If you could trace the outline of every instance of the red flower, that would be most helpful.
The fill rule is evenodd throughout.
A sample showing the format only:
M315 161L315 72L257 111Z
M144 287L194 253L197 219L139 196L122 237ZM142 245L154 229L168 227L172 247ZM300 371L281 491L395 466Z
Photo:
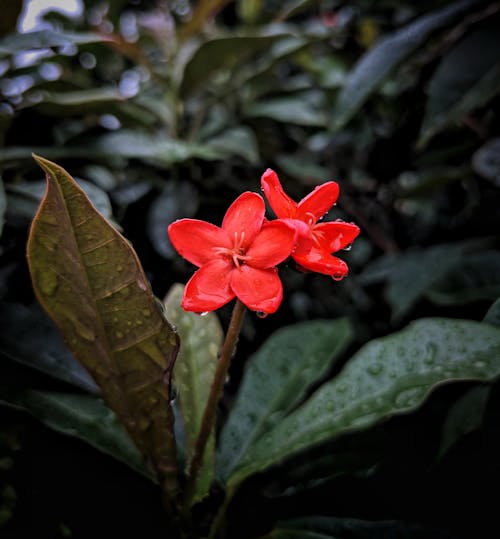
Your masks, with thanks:
M274 313L281 303L283 295L282 285L275 266L289 256L295 245L295 230L286 223L281 221L265 222L265 205L261 196L251 192L245 192L234 201L226 213L221 227L200 220L190 219L181 219L171 224L168 229L169 237L177 251L187 260L199 267L187 284L182 302L183 308L188 311L203 312L215 310L227 303L236 296L250 309L267 313Z
M330 275L337 280L342 279L349 271L346 263L331 254L348 247L359 234L359 228L354 224L341 221L317 223L336 202L339 194L339 187L337 183L332 181L320 185L298 203L294 202L284 191L277 175L273 170L267 169L263 175L261 181L262 188L271 206L279 220L284 220L295 228L297 236L297 246L292 256L301 268L312 271Z

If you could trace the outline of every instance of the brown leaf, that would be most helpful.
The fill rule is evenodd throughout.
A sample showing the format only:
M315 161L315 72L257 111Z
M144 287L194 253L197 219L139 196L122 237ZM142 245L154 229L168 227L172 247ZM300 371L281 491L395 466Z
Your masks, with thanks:
M47 174L47 190L32 224L28 244L28 259L34 290L40 302L58 326L75 357L86 367L100 387L107 404L115 411L145 459L156 474L169 506L178 490L178 474L172 412L169 401L171 371L178 351L178 336L160 311L136 254L129 242L99 214L82 190L64 169L45 159L35 156L36 161Z

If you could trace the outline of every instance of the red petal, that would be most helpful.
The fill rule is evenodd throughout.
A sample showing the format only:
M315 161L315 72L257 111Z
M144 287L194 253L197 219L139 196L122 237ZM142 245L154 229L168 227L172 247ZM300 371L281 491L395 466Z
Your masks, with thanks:
M229 234L232 244L236 243L243 248L247 248L253 241L257 234L260 230L264 221L265 205L261 196L256 193L250 192L243 192L231 205L226 213L221 227Z
M245 254L248 257L247 264L255 268L267 269L275 266L287 258L291 254L296 242L296 232L295 228L282 221L277 220L270 222L266 222Z
M292 218L296 216L297 205L284 191L277 175L273 170L267 169L261 179L261 186L271 207L278 218Z
M283 291L281 282L276 269L259 269L253 268L247 265L243 265L239 269L235 269L231 274L231 287L236 295L249 309L266 313L273 313L278 309L283 297Z
M332 255L327 251L320 249L315 246L314 245L306 256L298 256L294 254L292 256L301 267L310 271L316 272L332 276L336 278L341 278L348 274L348 267L346 263L340 259Z
M186 311L203 312L211 311L219 308L233 299L235 295L230 286L230 277L233 267L231 262L221 259L216 259L205 265L195 272L186 285L182 302L182 306Z
M214 259L218 255L214 252L214 248L221 247L231 248L231 243L227 232L212 224L204 221L192 219L181 219L171 224L168 228L168 232L171 242L180 255L195 265L199 267Z
M317 241L321 248L330 253L343 249L352 243L359 234L360 230L358 226L352 223L338 221L332 222L321 223L313 227L312 234L314 241Z
M339 193L339 185L335 182L331 181L323 184L317 187L308 195L299 202L298 207L297 218L304 219L307 223L309 215L313 215L316 221L322 218L335 203L337 201Z

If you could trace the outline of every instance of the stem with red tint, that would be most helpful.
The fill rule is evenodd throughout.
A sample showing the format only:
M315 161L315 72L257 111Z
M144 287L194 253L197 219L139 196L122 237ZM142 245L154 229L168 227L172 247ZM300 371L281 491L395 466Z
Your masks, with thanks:
M215 423L218 402L222 396L224 386L231 360L235 353L238 340L246 311L245 305L238 299L236 299L231 319L221 351L216 370L203 416L199 433L195 444L194 451L188 470L185 494L186 510L192 497L196 481L203 459L204 451Z

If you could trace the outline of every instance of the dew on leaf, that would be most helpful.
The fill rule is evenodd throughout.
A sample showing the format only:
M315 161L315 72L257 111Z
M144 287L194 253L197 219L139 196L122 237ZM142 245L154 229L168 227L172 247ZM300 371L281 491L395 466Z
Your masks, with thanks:
M59 280L56 274L52 271L47 271L40 273L38 279L38 283L40 287L41 292L46 295L51 296L55 293L57 289L59 284Z

